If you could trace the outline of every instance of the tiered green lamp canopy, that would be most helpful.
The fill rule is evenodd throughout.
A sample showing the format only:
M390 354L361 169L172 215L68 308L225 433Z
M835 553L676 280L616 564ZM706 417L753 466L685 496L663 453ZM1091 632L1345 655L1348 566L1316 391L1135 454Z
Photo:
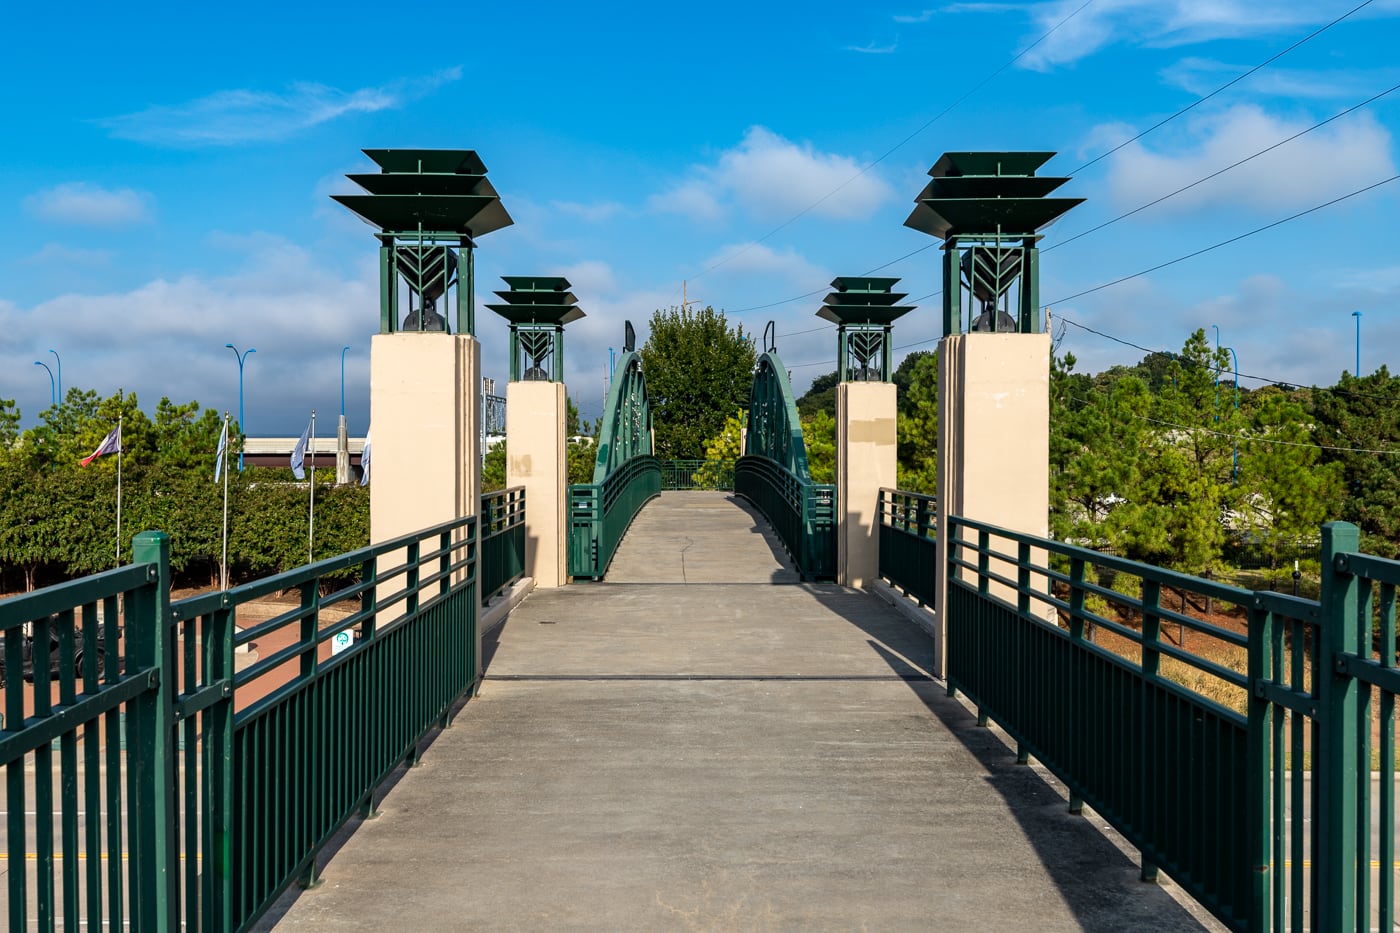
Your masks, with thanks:
M437 311L437 302L455 288L457 308L456 333L474 333L473 250L478 238L514 223L486 176L487 169L473 150L367 149L363 152L382 170L378 173L359 173L346 176L368 193L331 196L378 230L381 244L381 333L448 330L447 320ZM400 320L399 276L409 293L409 314Z
M489 309L506 319L510 327L510 381L564 381L563 364L563 326L586 316L577 306L577 298L569 290L571 286L566 278L554 276L502 276L509 289L495 292L505 303L486 305Z
M838 325L838 381L889 381L892 374L892 344L891 337L893 321L913 310L913 306L897 304L908 294L892 292L893 287L899 282L899 278L837 277L831 284L835 290L827 295L817 315Z
M1055 156L1054 152L948 152L927 173L934 178L916 198L917 205L904 225L944 240L943 310L945 335L963 333L965 318L971 331L1038 333L1044 331L1038 300L1038 232L1081 202L1082 198L1046 197L1070 179L1036 176L1034 172ZM962 288L968 288L973 302L964 314ZM1011 301L1011 289L1019 282L1015 306Z

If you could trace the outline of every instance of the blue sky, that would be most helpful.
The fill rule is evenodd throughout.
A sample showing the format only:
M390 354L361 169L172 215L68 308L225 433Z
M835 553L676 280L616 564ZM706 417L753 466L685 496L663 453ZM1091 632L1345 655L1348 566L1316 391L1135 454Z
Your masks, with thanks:
M282 4L19 7L9 13L7 55L0 63L8 135L0 159L0 397L17 399L28 425L49 401L48 378L32 361L62 356L64 386L136 390L148 411L161 395L237 411L237 365L225 343L258 348L246 365L246 421L250 434L298 433L311 407L323 418L338 412L341 346L352 433L363 433L368 412L369 338L379 322L372 231L328 198L353 189L343 175L371 169L364 147L472 148L479 152L516 225L482 238L477 255L479 305L508 273L568 275L588 317L570 327L566 364L570 392L590 417L600 410L607 353L630 318L644 340L649 315L690 295L758 332L772 319L797 388L834 367L835 335L814 316L830 278L885 268L921 307L896 326L897 346L931 349L937 328L938 244L902 225L933 161L945 150L1057 150L1043 173L1073 175L1062 193L1088 199L1046 232L1041 294L1055 315L1147 347L1175 350L1197 326L1237 351L1241 373L1326 385L1354 366L1356 310L1361 310L1361 371L1400 364L1400 250L1396 247L1398 89L1315 130L1312 126L1400 84L1400 0L1376 0L1224 91L1110 155L1103 154L1352 10L1361 0L1276 3L1259 0L1108 0L930 5L910 4L450 4L417 6ZM1063 344L1088 372L1141 358L1142 352L1069 326ZM1371 191L1153 273L1089 291L1383 181ZM485 374L506 379L505 323L479 308ZM1299 138L1104 229L1058 244L1301 132Z

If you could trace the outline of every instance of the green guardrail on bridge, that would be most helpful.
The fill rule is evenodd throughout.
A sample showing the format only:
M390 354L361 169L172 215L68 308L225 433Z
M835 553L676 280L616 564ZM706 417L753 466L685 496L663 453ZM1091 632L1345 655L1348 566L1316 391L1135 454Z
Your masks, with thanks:
M923 605L930 606L934 604L937 551L936 530L936 497L883 487L878 495L878 552L880 576Z
M733 491L735 460L660 460L662 491Z
M628 460L599 483L570 485L569 490L569 574L577 579L602 579L621 540L635 516L645 503L661 493L661 463L653 456L638 456Z
M1395 922L1395 699L1400 687L1396 648L1396 588L1400 583L1400 562L1358 553L1358 529L1344 522L1323 526L1322 599L1314 601L1267 591L1249 591L958 517L949 517L947 615L948 691L962 690L977 706L980 720L994 719L1015 739L1021 760L1033 755L1067 785L1073 810L1086 803L1142 852L1144 878L1155 877L1158 866L1232 930L1271 931L1390 929ZM1227 607L1244 620L1243 630L1214 622ZM1204 601L1199 615L1184 610L1191 595Z
M480 551L482 604L487 603L496 595L521 578L524 573L526 499L523 485L481 495Z
M103 927L150 931L248 929L291 882L312 880L317 852L353 814L373 811L375 790L401 762L415 758L419 742L477 683L477 522L465 518L231 589L169 603L169 541L160 531L136 535L132 565L0 602L6 673L0 755L7 774L9 928ZM236 627L240 606L289 592L297 595L286 611ZM37 872L32 893L24 865L32 846ZM39 688L18 674L27 651ZM55 814L27 827L26 810ZM239 648L254 659L240 670L233 661ZM58 704L51 701L50 669L56 673Z
M781 465L766 457L746 456L737 461L735 473L735 492L749 500L765 516L788 552L801 576L808 580L831 580L836 576L836 551L835 486L800 480Z

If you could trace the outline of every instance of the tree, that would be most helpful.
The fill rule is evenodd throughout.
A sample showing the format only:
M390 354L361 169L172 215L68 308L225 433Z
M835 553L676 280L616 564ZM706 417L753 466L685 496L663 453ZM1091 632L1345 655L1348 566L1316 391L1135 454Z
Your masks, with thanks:
M1400 377L1391 376L1384 365L1373 374L1359 378L1344 372L1334 389L1312 391L1317 443L1333 448L1323 452L1322 461L1341 465L1345 499L1340 503L1340 517L1361 527L1363 550L1389 557L1400 556L1400 455L1392 452L1400 448Z
M834 416L823 411L818 411L813 417L802 422L803 436L806 448L809 472L813 482L826 484L835 483L836 439L836 421Z
M932 352L922 351L908 355L895 374L897 388L903 383L897 419L897 472L899 488L932 495L937 489L938 384L937 355Z
M653 418L656 456L666 459L701 459L704 455L704 441L720 432L729 414L737 407L746 407L751 392L756 354L751 340L745 336L742 325L730 326L723 313L708 307L698 311L683 307L653 313L648 339L640 351Z
M821 410L835 416L835 395L838 376L837 370L815 377L806 393L795 401L800 418L809 418Z

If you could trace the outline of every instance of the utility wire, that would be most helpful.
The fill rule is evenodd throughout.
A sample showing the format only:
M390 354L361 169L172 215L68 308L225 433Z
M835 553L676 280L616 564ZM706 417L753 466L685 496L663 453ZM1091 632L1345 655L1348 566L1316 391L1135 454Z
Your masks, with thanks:
M1082 4L965 93L877 158L865 165L855 174L784 222L742 248L705 268L691 279L697 279L735 259L752 248L764 242L837 194L925 131L936 122L973 96L989 83L1038 46L1096 0L1085 0ZM802 299L818 292L813 293L759 307L764 308Z
M1152 207L1236 168L1372 103L1400 90L1399 83L1306 129L1177 189L1154 200L1066 239L1044 248L1042 253L1054 250Z
M1260 70L1351 16L1370 5L1375 0L1364 0L1360 4L1279 52L1209 93L1123 142L1085 163L1068 174L1075 175L1129 145L1143 138L1157 129L1183 115Z

